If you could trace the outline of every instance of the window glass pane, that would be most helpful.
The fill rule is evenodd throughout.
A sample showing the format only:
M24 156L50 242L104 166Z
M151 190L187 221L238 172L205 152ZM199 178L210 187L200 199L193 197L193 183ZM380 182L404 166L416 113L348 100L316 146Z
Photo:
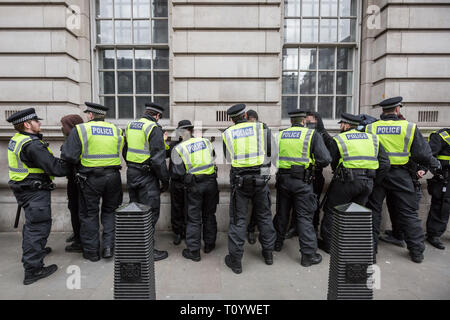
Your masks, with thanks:
M337 76L336 91L337 94L352 94L352 72L337 72Z
M321 3L321 16L337 16L337 8L338 0L322 0Z
M287 49L283 49L283 69L292 69L297 70L298 68L298 49L289 48Z
M100 72L99 75L100 93L103 94L114 94L115 92L115 83L114 72L110 71L112 72Z
M333 106L333 101L334 97L323 97L319 96L318 99L318 111L322 117L322 118L326 118L330 119L332 118Z
M307 70L315 69L316 67L317 56L316 53L317 52L316 48L301 48L300 51L300 69Z
M351 112L352 101L352 97L336 97L336 113L335 118L339 118L343 112Z
M132 69L133 67L132 62L133 64L133 51L131 50L118 50L117 53L117 65L118 69Z
M97 21L97 42L101 44L109 43L113 43L113 22L108 20L99 20L101 21Z
M340 0L340 16L356 16L356 0Z
M135 68L138 69L151 69L151 50L135 50Z
M101 50L99 54L100 59L99 66L102 69L114 69L114 50Z
M133 72L129 71L125 72L118 72L118 93L121 94L133 93Z
M154 89L154 93L157 94L168 94L169 92L169 72L167 71L155 71L153 77Z
M319 0L303 0L302 3L302 16L319 16Z
M133 17L136 18L150 18L150 0L133 0Z
M290 110L298 108L297 107L298 96L283 96L282 99L282 118L289 118L288 113Z
M146 20L139 20L133 22L134 28L134 43L139 44L148 44L151 42L150 37L150 21Z
M115 13L115 18L131 18L131 0L116 0L114 1Z
M331 48L320 48L319 51L319 69L334 69L334 56L335 48L333 47Z
M113 16L113 9L112 0L96 0L96 16L100 18L112 18Z
M151 93L151 72L136 72L136 93L139 94Z
M302 22L302 29L301 34L302 38L302 42L318 42L318 23L319 25L318 19L303 19Z
M297 94L298 86L298 73L296 72L283 72L282 79L282 93L285 94Z
M169 99L169 97L163 97L157 96L159 97L154 97L154 102L164 107L163 118L164 118L168 119L170 116Z
M314 97L306 96L301 96L300 99L300 104L299 109L305 110L308 111L315 111L315 99L317 99L313 96Z
M353 49L347 48L338 48L337 51L337 69L352 69L353 67Z
M105 117L114 119L116 115L115 104L115 97L101 97L100 99L100 103L105 106L109 108Z
M154 17L168 17L168 1L166 0L152 0L153 16Z
M152 39L153 43L168 43L168 20L153 20L152 23Z
M315 86L316 88L316 72L301 72L300 75L300 94L314 94L316 91Z
M132 43L131 28L131 21L115 21L116 43L121 44L127 44Z
M298 19L287 19L286 21L285 19L284 32L284 38L286 43L296 42L300 42L300 20Z
M151 102L151 96L147 96L143 97L139 96L140 97L136 97L136 118L138 118L142 117L145 111L145 104Z
M334 72L319 72L318 84L318 88L319 94L333 94L333 88Z
M285 16L300 16L300 0L286 0L284 1L285 9Z
M169 69L169 50L165 49L157 49L153 51L154 53L153 69Z
M119 97L118 99L119 113L119 118L132 119L134 118L133 111L133 97Z
M356 37L355 35L356 29L355 31L356 25L356 20L354 19L341 19L339 25L339 42L354 42Z
M337 19L321 19L320 32L320 41L323 42L336 42L337 40Z

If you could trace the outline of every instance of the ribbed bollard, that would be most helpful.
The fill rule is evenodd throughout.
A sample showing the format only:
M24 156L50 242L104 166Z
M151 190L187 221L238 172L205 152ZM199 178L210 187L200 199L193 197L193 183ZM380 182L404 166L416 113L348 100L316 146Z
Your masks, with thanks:
M154 270L153 247L154 229L152 223L152 215L150 207L139 203L131 203L120 207L116 211L115 220L116 224L115 239L114 266L114 299L156 299L155 288L155 275Z
M372 211L355 203L350 203L335 207L334 211L332 229L332 238L330 252L330 261L328 289L328 300L346 299L367 300L373 299L373 292L372 288L368 283L373 257L372 218Z

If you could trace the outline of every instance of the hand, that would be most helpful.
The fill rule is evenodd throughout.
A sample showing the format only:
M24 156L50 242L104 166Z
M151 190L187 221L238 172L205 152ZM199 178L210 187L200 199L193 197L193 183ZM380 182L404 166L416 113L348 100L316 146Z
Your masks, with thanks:
M160 188L160 192L163 193L168 190L170 185L168 180L166 181L162 181L162 186Z
M165 131L164 134L164 141L167 141L168 135L169 137L169 132L167 131Z
M423 170L419 170L418 172L417 170L417 175L418 179L424 178L422 177L427 173Z

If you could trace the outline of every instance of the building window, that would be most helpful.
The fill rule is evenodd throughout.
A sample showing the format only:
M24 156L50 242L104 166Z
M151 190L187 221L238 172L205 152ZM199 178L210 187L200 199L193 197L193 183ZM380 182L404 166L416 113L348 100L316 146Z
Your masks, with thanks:
M168 0L96 0L95 4L96 16L95 21L97 37L96 42L98 61L99 96L100 102L111 108L106 117L114 119L133 119L142 115L145 103L153 101L165 107L165 118L169 118L169 60L168 37Z
M342 112L348 112L353 110L356 41L357 5L357 0L285 0L283 61L282 82L282 118L288 118L287 113L289 109L294 108L317 111L326 119L332 119L339 118Z

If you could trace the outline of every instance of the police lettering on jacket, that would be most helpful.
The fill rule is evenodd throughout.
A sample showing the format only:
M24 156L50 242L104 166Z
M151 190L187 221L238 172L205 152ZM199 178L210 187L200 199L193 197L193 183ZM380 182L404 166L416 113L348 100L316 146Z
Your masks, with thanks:
M144 124L143 122L132 122L130 125L129 129L130 127L130 129L141 130Z
M345 135L348 140L361 139L368 139L367 135L365 134L367 133L349 133Z
M285 131L287 132L283 132L281 139L299 139L301 135L301 131Z
M187 145L186 147L189 153L191 153L199 151L207 148L207 147L204 141L200 141Z
M385 134L396 135L400 135L401 133L401 126L381 126L377 127L377 134Z
M232 135L233 139L242 138L252 136L254 135L254 132L253 127L243 127L245 128L236 129L232 130Z
M13 152L14 152L15 146L16 146L16 142L12 140L10 140L8 147L9 150Z
M113 132L112 128L103 127L97 126L92 126L91 129L92 135L112 136L114 135Z

